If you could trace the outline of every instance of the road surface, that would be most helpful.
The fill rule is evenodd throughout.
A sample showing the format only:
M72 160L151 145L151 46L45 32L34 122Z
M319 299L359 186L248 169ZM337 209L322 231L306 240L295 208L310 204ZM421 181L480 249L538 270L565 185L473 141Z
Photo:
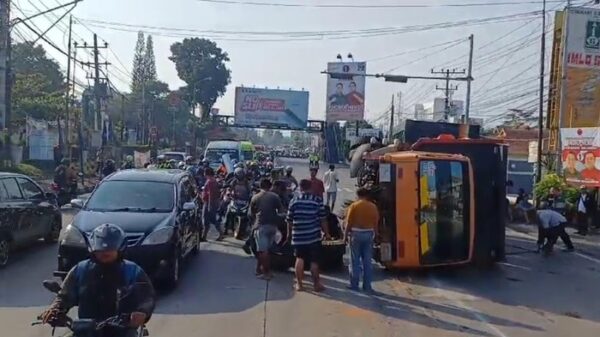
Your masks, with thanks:
M324 276L327 291L321 294L309 292L295 293L292 288L292 273L278 273L270 283L254 278L254 260L244 255L235 239L219 243L210 241L204 245L200 255L187 261L180 286L174 291L160 295L156 311L149 325L150 336L263 337L287 337L442 336L507 336L596 337L600 328L600 304L598 292L600 279L600 249L592 244L580 244L578 253L557 253L548 259L533 253L534 243L530 236L508 230L508 260L488 272L467 268L439 271L389 273L377 268L374 287L378 293L372 296L346 290L346 272L329 273ZM49 277L55 266L56 245L50 246L41 243L35 247L19 253L6 269L0 271L0 336L15 337L50 336L49 327L30 327L29 323L51 301L51 295L42 288L41 281ZM354 181L349 179L347 169L339 168L341 182L339 200L353 197ZM294 166L297 179L308 176L305 160L287 160L287 164ZM65 212L64 225L68 224L72 216L72 210Z

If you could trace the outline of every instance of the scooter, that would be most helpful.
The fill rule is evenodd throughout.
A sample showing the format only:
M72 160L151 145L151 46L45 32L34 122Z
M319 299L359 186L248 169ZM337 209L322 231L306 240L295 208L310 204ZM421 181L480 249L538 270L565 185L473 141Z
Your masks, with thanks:
M243 240L248 234L248 225L249 221L248 214L249 201L237 199L233 199L229 204L228 213L234 219L227 219L229 228L233 230L235 238L239 240Z
M129 314L122 314L110 317L102 321L97 321L93 319L73 319L65 314L61 317L49 323L52 327L52 336L54 336L56 327L64 327L71 331L63 336L64 337L68 336L73 337L95 337L99 335L100 331L107 327L120 328L126 329L129 328ZM61 290L61 286L55 280L45 280L42 284L49 291L56 294ZM150 335L145 325L143 325L136 329L136 337L145 337ZM37 320L31 323L32 326L44 324L41 320L41 317L37 317ZM121 301L131 293L130 291L125 291L118 300Z
M72 199L76 199L76 184L74 185L75 187L71 186L70 186L66 188L61 188L58 184L54 183L50 184L50 188L55 195L56 195L56 199L59 207L63 207L62 206L70 203Z

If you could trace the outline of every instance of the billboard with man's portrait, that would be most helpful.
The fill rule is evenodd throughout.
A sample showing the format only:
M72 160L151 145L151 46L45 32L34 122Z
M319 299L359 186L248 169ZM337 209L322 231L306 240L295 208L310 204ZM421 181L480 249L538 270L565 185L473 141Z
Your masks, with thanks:
M326 116L326 121L356 121L364 119L365 99L365 76L360 76L366 73L366 62L333 62L328 64L327 71L330 73L341 74L341 76L328 76L327 85L327 93ZM343 75L348 73L348 77ZM359 76L351 76L351 74L357 75Z
M562 161L563 173L568 183L575 185L600 186L600 128L565 128L561 129Z

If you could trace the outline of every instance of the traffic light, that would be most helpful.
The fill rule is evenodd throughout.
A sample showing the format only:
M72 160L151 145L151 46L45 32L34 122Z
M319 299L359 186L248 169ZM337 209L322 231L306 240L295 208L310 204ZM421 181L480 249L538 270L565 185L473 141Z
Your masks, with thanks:
M390 82L407 83L408 79L408 77L399 75L385 75L383 76L385 80L386 81Z

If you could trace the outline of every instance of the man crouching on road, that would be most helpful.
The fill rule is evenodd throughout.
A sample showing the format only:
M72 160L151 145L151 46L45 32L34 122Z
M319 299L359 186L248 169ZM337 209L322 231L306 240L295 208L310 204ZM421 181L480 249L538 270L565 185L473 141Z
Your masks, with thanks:
M257 276L263 279L268 280L272 278L270 267L269 250L275 240L275 236L277 232L277 224L279 220L279 213L283 211L283 207L280 199L278 195L270 191L272 184L269 179L263 179L260 184L261 191L254 196L251 200L249 208L250 218L255 219L253 232L255 237L258 255L256 273Z
M311 181L303 178L300 182L301 194L293 199L290 203L287 218L288 225L287 238L291 236L292 244L294 248L296 257L295 269L296 281L295 287L298 292L304 290L303 285L304 265L306 260L310 263L314 289L315 291L319 292L325 289L320 280L319 269L318 263L321 253L321 229L325 234L326 239L330 239L326 218L326 214L322 198L314 195L311 191Z

